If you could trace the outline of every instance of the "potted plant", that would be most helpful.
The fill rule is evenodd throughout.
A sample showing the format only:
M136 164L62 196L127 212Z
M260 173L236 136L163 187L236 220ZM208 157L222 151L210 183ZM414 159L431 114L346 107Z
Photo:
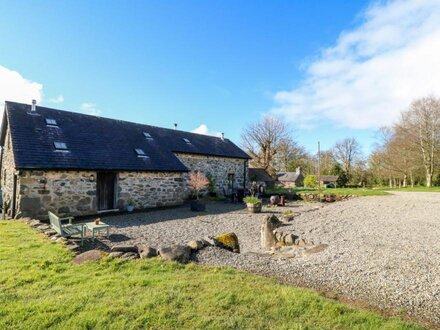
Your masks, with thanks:
M261 213L262 207L262 205L261 200L255 197L248 196L243 199L244 202L246 203L248 211L251 213Z
M190 205L191 211L203 211L206 209L205 204L201 201L199 199L200 191L205 188L209 186L209 182L205 175L201 172L197 171L190 174L188 183L191 188L193 189L193 193L195 198L196 199L192 200Z
M133 212L134 208L134 203L133 199L129 198L131 199L128 199L127 204L127 211L129 212Z
M207 175L207 178L209 182L208 186L209 196L212 197L217 197L217 194L215 190L216 186L216 179L211 175Z

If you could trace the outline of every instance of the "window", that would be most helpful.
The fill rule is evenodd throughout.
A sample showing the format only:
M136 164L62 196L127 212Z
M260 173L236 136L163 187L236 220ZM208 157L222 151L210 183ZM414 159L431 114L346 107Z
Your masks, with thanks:
M47 118L46 119L46 124L52 126L57 126L57 123L55 119Z
M234 188L234 184L235 174L233 173L229 173L228 176L228 189L232 189Z
M188 143L186 144L191 144L191 141L189 139L185 138L183 138L184 142Z
M145 158L149 158L145 153L143 150L144 149L136 148L135 151L138 157Z
M148 140L152 140L154 138L147 132L143 132L144 137Z
M63 142L54 142L54 145L55 149L60 150L67 150L67 147L65 143Z

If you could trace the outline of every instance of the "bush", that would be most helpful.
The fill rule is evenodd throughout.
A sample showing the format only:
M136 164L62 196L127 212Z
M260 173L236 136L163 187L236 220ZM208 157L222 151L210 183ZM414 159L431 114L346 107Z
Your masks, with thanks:
M249 196L247 197L246 197L242 200L246 203L253 204L258 204L262 202L258 199L259 198Z
M313 175L309 175L305 177L304 182L304 186L308 188L316 188L317 186L317 177Z

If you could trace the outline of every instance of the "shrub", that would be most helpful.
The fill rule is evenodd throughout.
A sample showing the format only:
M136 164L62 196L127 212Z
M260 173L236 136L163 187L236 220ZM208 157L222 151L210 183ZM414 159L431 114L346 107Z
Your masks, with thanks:
M205 175L201 172L197 171L190 174L188 183L193 190L197 200L198 198L199 200L199 193L201 189L206 188L209 184L209 182Z
M314 175L309 175L305 177L304 182L304 186L308 188L316 188L317 184L317 177Z
M242 200L246 203L253 204L257 204L261 203L261 200L257 199L259 198L249 196L247 197L246 197Z

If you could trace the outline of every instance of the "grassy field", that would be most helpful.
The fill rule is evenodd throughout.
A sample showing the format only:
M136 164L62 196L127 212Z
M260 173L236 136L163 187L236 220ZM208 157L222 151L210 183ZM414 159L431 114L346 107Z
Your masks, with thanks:
M418 327L396 319L387 319L371 312L356 310L320 296L314 292L278 284L273 280L227 268L204 267L193 264L181 265L156 259L128 261L104 259L100 262L91 262L76 266L71 263L72 255L65 247L35 233L22 222L0 222L0 329L43 329L47 328L72 329L138 329L142 328L165 329L185 328L234 329L379 329L417 329Z
M379 189L385 191L401 191L406 192L404 191L411 192L440 192L440 188L439 186L433 187L415 186L417 187L394 188L382 187L377 189Z

